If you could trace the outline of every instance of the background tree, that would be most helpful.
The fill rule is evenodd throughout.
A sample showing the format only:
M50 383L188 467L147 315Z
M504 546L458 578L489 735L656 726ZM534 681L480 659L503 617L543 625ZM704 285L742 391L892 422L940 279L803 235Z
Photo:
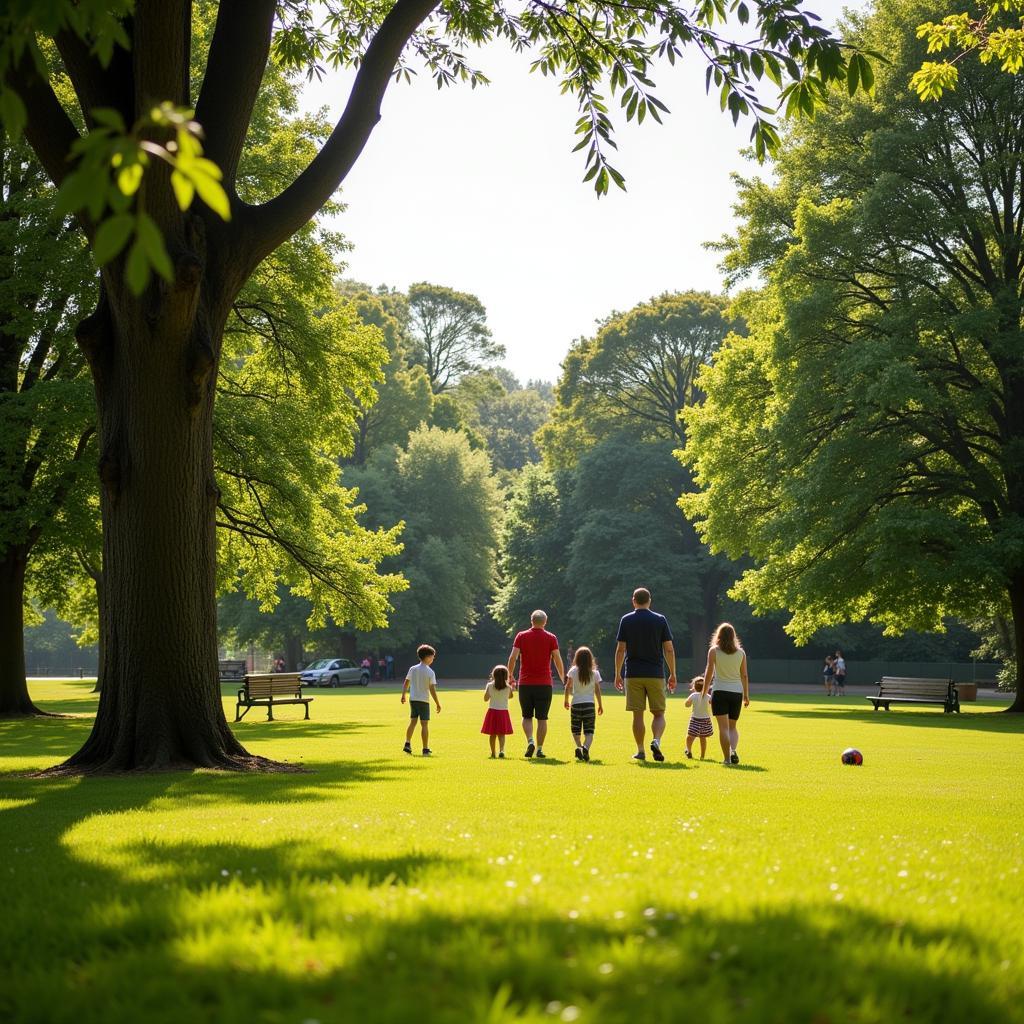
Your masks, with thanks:
M91 366L97 405L104 545L105 684L93 735L68 766L80 770L182 766L271 767L249 757L227 727L216 682L216 485L213 458L213 405L225 323L240 291L257 266L322 208L354 164L378 118L386 86L417 56L440 83L484 79L462 57L463 46L501 37L517 48L536 46L541 72L556 74L580 101L579 142L598 194L622 178L606 161L612 124L600 93L603 81L621 95L627 118L659 117L663 105L651 92L649 73L655 59L677 59L686 43L696 42L732 116L753 115L753 144L763 154L776 135L751 81L768 73L796 108L812 110L827 81L847 75L863 58L845 58L836 40L790 5L758 4L756 44L732 42L715 28L728 17L725 5L705 4L696 9L598 3L579 11L545 3L512 13L497 4L440 9L434 0L398 0L392 5L278 4L273 0L222 0L194 109L205 138L203 157L189 118L192 3L187 0L143 0L114 4L46 0L5 11L0 22L0 118L24 132L50 177L63 189L103 267L97 309L78 326L77 339ZM271 45L280 59L309 71L321 61L358 68L348 102L334 130L304 171L271 200L249 202L237 169ZM50 85L54 72L34 44L37 32L55 42L85 116L85 140ZM738 20L750 18L747 3L734 0Z
M467 375L505 356L505 347L492 341L490 331L486 324L486 309L477 297L445 286L417 282L408 291L409 330L415 346L413 358L424 366L433 390L437 394L447 391Z
M394 598L395 609L387 635L372 631L364 640L370 647L410 645L430 639L439 641L465 635L477 619L481 597L492 592L501 515L499 497L486 452L472 449L464 433L422 427L411 434L406 449L378 449L363 468L352 471L349 477L368 506L368 522L384 525L403 522L403 553L384 562L383 567L408 579L408 590Z
M752 327L749 338L732 337L699 381L709 398L687 414L692 436L686 454L702 490L682 502L713 546L736 558L748 552L757 562L735 589L757 609L790 609L790 631L800 640L826 625L865 618L892 632L941 629L944 615L970 619L987 606L1013 622L1018 684L1013 710L1024 710L1020 681L1024 610L1024 341L1022 333L1024 82L983 65L963 64L958 89L935 104L920 104L905 86L924 49L911 29L929 10L907 0L884 0L860 28L858 38L891 61L879 74L874 103L837 97L835 109L794 131L778 162L779 184L747 183L741 190L739 235L727 245L727 265L736 273L759 273L768 286L740 304Z
M74 344L73 325L95 295L85 241L68 220L54 211L56 191L25 143L14 143L0 128L0 440L0 717L40 713L30 699L26 682L23 635L27 577L31 555L40 543L54 537L59 512L74 493L95 454L93 401L85 360ZM60 534L74 544L76 537Z

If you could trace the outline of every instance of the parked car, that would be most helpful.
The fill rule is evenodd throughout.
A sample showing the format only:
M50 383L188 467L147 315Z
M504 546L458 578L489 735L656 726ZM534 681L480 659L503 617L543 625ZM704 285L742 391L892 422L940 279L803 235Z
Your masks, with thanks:
M370 681L370 673L349 659L338 658L317 660L300 673L300 681L304 686L335 687L346 685L358 685L367 686Z

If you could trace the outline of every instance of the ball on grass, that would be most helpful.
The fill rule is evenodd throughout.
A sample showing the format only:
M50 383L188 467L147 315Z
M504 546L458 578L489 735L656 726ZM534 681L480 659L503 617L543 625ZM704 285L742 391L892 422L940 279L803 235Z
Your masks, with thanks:
M842 763L849 765L861 765L863 762L863 756L861 752L854 748L848 748L842 752L841 758Z

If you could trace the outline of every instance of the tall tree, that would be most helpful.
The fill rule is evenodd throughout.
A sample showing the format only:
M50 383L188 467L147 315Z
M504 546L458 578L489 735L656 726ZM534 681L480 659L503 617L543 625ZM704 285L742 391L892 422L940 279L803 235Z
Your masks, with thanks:
M492 593L501 516L500 500L486 452L471 449L465 433L424 427L411 434L406 449L380 449L359 471L353 469L348 478L359 487L360 496L368 505L368 520L384 526L403 521L403 552L384 562L384 567L401 574L409 583L408 590L395 596L393 620L386 634L371 633L366 641L372 646L407 644L465 636L477 618L482 596Z
M270 767L248 755L226 726L217 686L215 580L217 490L213 457L213 406L225 324L240 291L257 266L317 213L354 165L380 115L380 102L390 82L418 57L441 85L461 79L484 80L462 57L463 46L501 37L517 49L536 47L538 68L559 77L581 105L577 132L597 194L623 179L606 159L612 127L601 92L604 81L621 96L627 119L660 118L661 103L649 84L654 61L678 59L687 43L697 44L732 116L752 115L754 145L762 154L777 136L752 81L768 73L800 107L812 110L828 81L846 76L848 64L838 42L791 3L755 2L756 41L735 44L719 26L729 18L725 5L591 3L579 8L540 3L512 11L501 5L402 0L378 5L266 0L221 0L201 86L193 98L189 75L193 4L188 0L43 0L6 9L0 20L0 118L20 127L80 222L103 266L97 310L79 324L76 337L91 366L97 403L104 544L105 686L92 739L71 763L78 770L181 766ZM272 45L280 59L313 71L324 61L357 68L349 100L334 129L305 170L270 201L247 202L238 171L253 108ZM35 45L36 34L54 40L84 113L88 132L84 140L50 84L54 73ZM187 119L192 102L204 135L205 156L200 156L197 127ZM747 21L752 11L744 0L733 0L737 19Z
M84 358L74 345L73 326L95 295L85 241L66 218L54 213L55 191L37 160L25 144L13 143L0 127L0 439L0 717L40 713L30 699L26 682L23 637L26 578L32 553L54 530L55 520L95 456L93 400Z
M492 341L486 322L486 309L477 297L445 286L417 282L410 287L408 295L410 332L416 347L413 358L424 366L434 392L439 394L455 386L462 378L503 357L505 350L503 346Z
M934 104L920 104L905 83L925 54L912 29L930 10L910 0L883 0L859 30L861 41L886 55L873 103L838 97L836 107L792 134L778 163L778 184L746 183L740 193L741 230L726 246L730 271L762 275L768 286L742 303L752 327L749 338L732 338L700 380L708 401L690 412L691 439L686 455L703 490L683 503L714 547L757 562L735 589L757 608L792 610L790 631L802 640L822 625L866 618L892 632L940 628L944 614L970 619L985 607L1007 612L1016 640L1018 689L1012 710L1024 711L1021 660L1024 632L1024 82L978 63L963 64L958 88Z

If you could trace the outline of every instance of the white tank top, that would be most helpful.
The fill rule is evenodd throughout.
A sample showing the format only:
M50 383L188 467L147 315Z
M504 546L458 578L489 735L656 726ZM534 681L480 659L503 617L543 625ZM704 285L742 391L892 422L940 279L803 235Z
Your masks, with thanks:
M745 657L745 653L741 647L731 654L723 652L720 648L715 647L715 666L713 688L721 692L733 692L742 693L743 688L740 669Z
M494 685L492 681L487 684L487 689L490 693L489 702L489 707L495 710L507 710L508 706L510 689L507 684L504 689L498 690Z

